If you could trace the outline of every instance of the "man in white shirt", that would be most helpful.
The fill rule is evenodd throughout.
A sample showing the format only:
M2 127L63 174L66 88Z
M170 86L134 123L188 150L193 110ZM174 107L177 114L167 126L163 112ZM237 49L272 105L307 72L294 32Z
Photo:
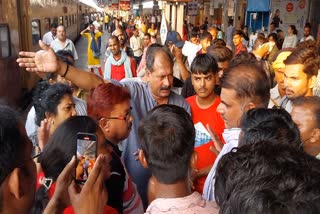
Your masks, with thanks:
M98 15L96 16L95 17L96 20L92 23L95 27L95 29L101 31L101 25L99 16Z
M57 27L57 38L53 41L51 43L50 47L56 52L60 50L69 50L72 52L74 60L78 60L78 55L75 47L74 44L71 40L66 37L66 34L65 27L61 25Z
M304 36L301 38L300 42L306 41L309 40L313 40L314 42L314 38L311 34L311 26L306 24L304 28Z
M56 39L57 31L57 25L56 23L52 23L50 26L50 31L44 34L43 37L43 41L46 45L50 46L52 41L54 41Z
M223 155L229 153L234 147L238 147L238 142L240 131L240 119L245 112L253 108L267 108L270 96L270 86L265 73L260 66L252 64L241 64L229 68L224 74L221 84L221 102L217 108L217 110L221 115L224 121L226 128L222 134L225 142L208 175L206 180L203 192L203 198L210 201L214 200L215 173L219 161Z
M130 39L130 46L132 49L134 54L134 58L138 67L139 63L140 65L141 58L143 53L142 50L142 39L139 34L139 30L134 26L133 36Z

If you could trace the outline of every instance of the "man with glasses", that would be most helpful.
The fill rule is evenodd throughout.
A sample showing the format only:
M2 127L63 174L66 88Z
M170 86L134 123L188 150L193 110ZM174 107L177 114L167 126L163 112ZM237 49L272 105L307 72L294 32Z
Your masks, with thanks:
M136 187L132 181L124 165L121 160L121 152L119 149L118 145L129 136L132 127L133 119L134 119L131 113L130 98L130 92L124 87L108 83L102 83L92 90L87 100L88 110L88 115L96 120L102 131L106 140L106 143L110 150L112 159L110 163L111 169L111 175L106 184L109 197L108 205L117 209L119 213L143 213L143 207L142 202Z
M105 80L94 74L86 72L71 66L67 70L67 65L61 61L57 59L52 50L46 47L40 42L41 47L45 50L36 53L28 52L20 52L20 55L28 58L19 58L17 61L21 67L27 67L27 71L55 72L59 74L65 74L64 76L80 87L89 90L96 87L103 82L111 82L115 84L120 84L124 86L129 90L131 98L130 105L132 108L132 114L135 119L132 124L132 130L127 139L122 142L123 151L122 156L129 173L137 185L139 193L142 198L145 208L147 207L147 185L150 174L149 170L143 168L141 164L137 161L136 153L141 147L138 139L137 130L139 123L147 114L152 109L157 105L166 104L173 104L182 107L190 114L190 107L182 97L171 91L173 84L173 59L168 48L156 46L148 48L146 60L146 77L148 84L138 82L128 81L120 83L114 80Z

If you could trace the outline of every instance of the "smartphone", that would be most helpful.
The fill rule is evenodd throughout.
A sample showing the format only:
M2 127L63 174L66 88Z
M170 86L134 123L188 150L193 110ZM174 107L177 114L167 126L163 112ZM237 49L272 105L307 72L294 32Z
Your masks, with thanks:
M97 156L97 137L95 134L89 133L85 133L79 132L77 134L76 157L77 160L75 172L76 176L75 177L76 183L80 184L84 184L88 178L91 171L92 170L96 160Z

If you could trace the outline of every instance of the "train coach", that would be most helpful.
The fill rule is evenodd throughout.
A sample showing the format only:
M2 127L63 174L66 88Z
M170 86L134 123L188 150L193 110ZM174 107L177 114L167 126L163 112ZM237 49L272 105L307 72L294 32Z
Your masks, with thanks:
M66 26L67 37L73 40L77 39L83 25L83 16L95 12L95 9L88 6L76 0L0 0L0 98L4 98L8 102L21 108L22 109L28 105L31 90L39 79L36 74L29 73L18 67L16 60L20 51L36 51L40 49L38 42L46 32L50 31L50 24L55 23Z

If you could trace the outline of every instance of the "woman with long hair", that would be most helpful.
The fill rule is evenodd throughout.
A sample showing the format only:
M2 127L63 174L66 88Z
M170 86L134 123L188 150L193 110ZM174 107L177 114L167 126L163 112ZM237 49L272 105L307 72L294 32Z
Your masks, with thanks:
M296 28L295 25L290 25L288 28L288 34L285 38L282 46L282 50L284 48L295 48L297 46L298 42L297 33L298 33Z

